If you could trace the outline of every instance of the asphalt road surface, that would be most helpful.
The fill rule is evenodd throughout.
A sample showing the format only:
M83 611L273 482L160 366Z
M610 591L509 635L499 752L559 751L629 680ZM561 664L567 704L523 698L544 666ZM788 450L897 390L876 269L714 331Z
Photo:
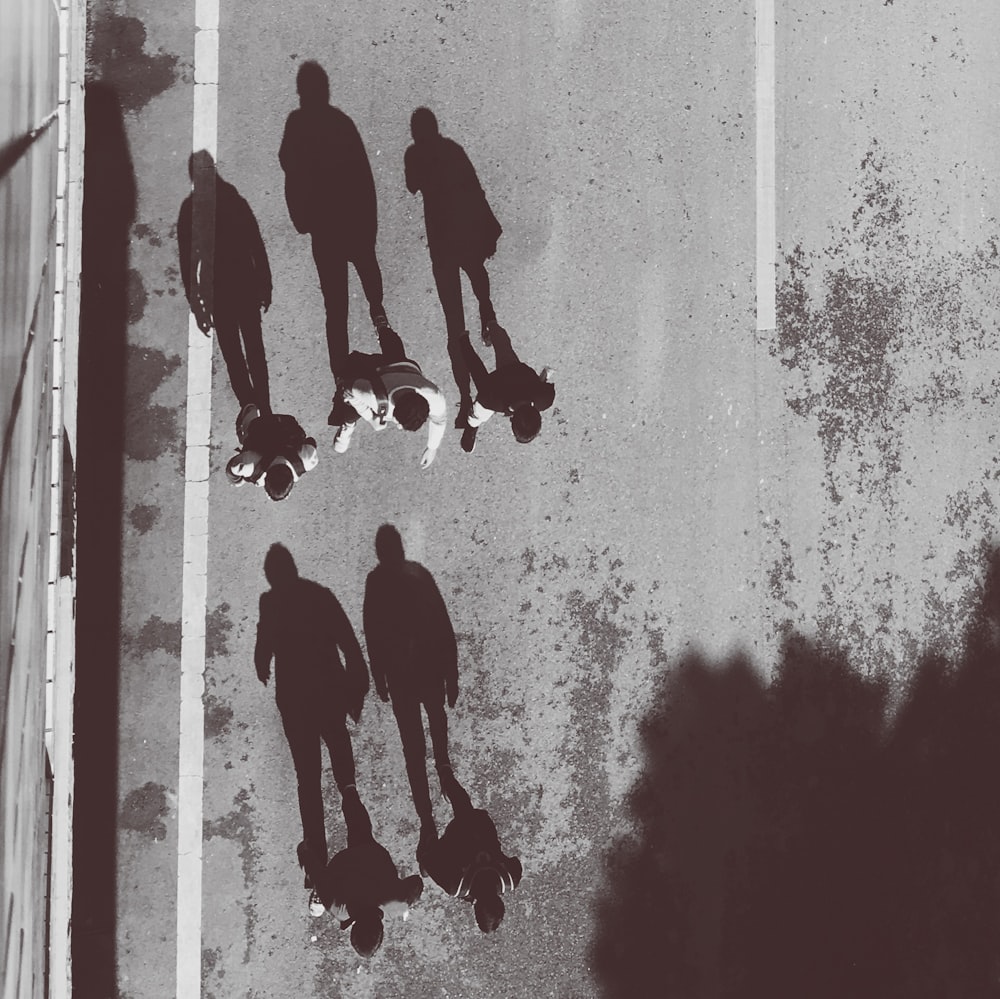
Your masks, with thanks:
M776 4L777 330L756 331L754 4L453 3L222 5L217 169L252 206L272 265L275 301L263 320L273 403L318 437L320 462L281 504L224 479L238 407L216 348L210 489L201 993L207 997L533 997L898 996L1000 994L996 687L988 578L1000 491L996 450L998 228L994 195L1000 13L987 3L901 0ZM444 595L459 641L459 699L448 720L455 772L525 870L497 933L481 935L467 906L429 882L407 921L389 919L381 952L361 960L332 917L311 918L293 850L301 837L293 769L272 694L254 676L253 648L266 549L284 543L305 575L336 593L359 635L364 584L380 524L393 523ZM174 995L178 670L180 643L187 309L178 269L174 223L190 182L193 12L133 0L92 3L91 73L119 96L137 199L127 252L124 394L115 948L119 995L133 999ZM304 59L327 69L332 99L359 127L375 176L386 311L411 353L450 399L449 430L435 464L419 469L422 436L359 429L347 454L333 454L323 303L308 242L289 222L277 152ZM424 238L422 207L402 180L411 111L425 104L469 155L504 232L489 268L498 316L525 362L556 368L557 397L536 442L519 445L497 417L469 456L460 450L445 332ZM360 794L402 875L414 873L418 829L392 710L371 694L352 733ZM351 346L376 349L363 294L351 271ZM345 844L338 796L325 764L327 828L333 852ZM439 829L451 818L428 767ZM466 317L476 333L475 303L465 285Z

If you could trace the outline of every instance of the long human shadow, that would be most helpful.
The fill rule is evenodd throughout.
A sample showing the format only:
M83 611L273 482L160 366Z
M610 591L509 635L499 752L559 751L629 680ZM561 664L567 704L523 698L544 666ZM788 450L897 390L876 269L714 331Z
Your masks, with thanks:
M785 644L774 683L765 687L745 658L713 663L691 654L675 668L641 727L647 769L627 799L639 838L622 838L609 850L590 954L603 997L826 999L920 999L925 996L986 997L1000 995L1000 792L995 771L1000 754L1000 670L998 666L997 557L994 552L964 656L954 664L927 656L895 717L889 721L887 686L854 670L846 656L794 634Z
M136 185L117 90L101 82L88 82L85 93L86 147L84 157L76 490L77 515L76 676L74 703L74 759L72 955L75 995L116 995L115 943L116 931L116 848L121 600L120 578L128 302L129 231L136 212Z
M348 262L354 265L368 303L370 316L377 329L380 320L388 324L383 305L383 278L376 254L378 212L374 179L364 143L354 121L340 109L330 104L330 86L327 74L319 64L310 60L303 63L298 70L296 84L300 105L287 118L279 150L279 161L285 175L284 189L289 216L297 232L311 235L312 251L325 304L327 337L331 374L343 375L349 352L348 317Z
M381 699L392 704L400 734L408 778L421 829L421 841L427 841L436 836L426 768L426 746L421 709L426 713L437 772L450 772L446 704L454 708L458 695L457 642L446 606L431 573L420 563L406 559L402 540L396 528L386 523L377 530L375 546L379 563L367 576L363 611L364 631L374 685Z
M469 370L460 343L466 328L460 271L465 272L478 303L481 326L485 327L496 319L485 261L495 254L502 229L489 204L474 167L462 146L452 139L441 135L436 117L430 109L420 106L411 115L411 134L414 141L404 154L405 183L411 194L421 193L423 200L426 235L435 283L446 324L449 357L463 412L471 406L472 398Z
M272 301L272 278L266 250L254 212L235 187L220 176L213 158L206 150L198 150L188 158L193 191L182 201L177 224L179 266L187 300L201 330L208 335L214 327L232 388L240 407L255 402L264 414L270 413L269 379L262 331L261 310L267 311Z
M520 858L504 855L496 825L486 809L474 807L468 795L449 766L442 771L442 790L452 805L453 817L440 838L422 842L417 854L422 873L426 873L450 896L472 903L476 923L483 933L495 932L503 920L506 911L502 896L518 886L523 875Z
M356 784L354 751L346 724L348 714L358 723L368 687L368 673L358 641L345 611L330 589L300 576L292 555L285 546L275 542L269 549L263 565L270 589L261 594L254 657L258 679L266 686L271 678L273 661L275 698L295 770L303 838L314 856L324 865L328 854L323 802L321 744L327 745L334 779L341 794Z

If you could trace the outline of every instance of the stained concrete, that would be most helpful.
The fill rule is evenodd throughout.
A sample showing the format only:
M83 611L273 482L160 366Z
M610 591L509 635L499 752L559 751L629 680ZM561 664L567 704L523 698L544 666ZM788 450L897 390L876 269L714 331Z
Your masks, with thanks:
M455 3L432 6L222 6L218 164L256 212L274 271L274 304L263 320L274 403L320 439L320 463L281 505L224 481L236 407L218 356L214 381L206 709L204 996L719 996L758 984L772 995L885 995L936 978L995 989L996 944L938 926L995 925L996 903L974 889L958 898L920 869L967 865L995 885L997 852L971 830L996 828L990 714L967 703L996 704L991 657L967 651L995 529L996 222L989 203L998 150L986 115L996 104L996 14L969 0L944 13L931 3L778 4L778 330L754 331L754 6ZM293 850L300 836L293 773L272 694L255 679L252 657L264 553L274 541L288 546L302 574L332 588L357 629L378 526L388 521L436 578L460 639L460 697L448 720L455 771L526 871L497 935L480 935L467 908L428 884L409 921L388 924L382 952L363 962L331 919L311 920ZM309 57L329 71L333 102L353 117L366 143L379 196L379 246L389 317L424 370L455 401L418 202L401 181L410 111L425 104L468 153L505 231L490 269L497 312L525 361L557 368L557 396L537 442L519 446L496 419L466 456L453 430L429 471L417 468L421 444L410 435L358 432L348 454L334 456L325 423L330 393L320 294L308 244L289 224L276 154L299 63ZM108 76L136 93L123 100L140 196L130 260L149 293L128 334L143 379L125 466L126 508L155 507L123 527L122 793L176 782L177 621L179 617L183 363L186 316L171 228L189 183L191 28L170 11L132 2L113 11L142 50L104 63ZM171 974L172 811L164 842L122 829L118 962L122 996L162 996ZM372 697L352 733L362 798L403 875L414 871L417 829L392 712ZM954 675L929 702L911 688L934 654ZM375 348L359 288L352 275L351 345ZM861 911L889 913L876 943L850 929ZM332 850L345 843L337 798L328 779L326 809ZM157 901L141 910L127 892L140 881ZM885 909L887 887L903 885L906 909ZM980 795L949 797L945 789L979 781ZM957 840L932 819L955 813ZM797 954L826 973L817 985Z

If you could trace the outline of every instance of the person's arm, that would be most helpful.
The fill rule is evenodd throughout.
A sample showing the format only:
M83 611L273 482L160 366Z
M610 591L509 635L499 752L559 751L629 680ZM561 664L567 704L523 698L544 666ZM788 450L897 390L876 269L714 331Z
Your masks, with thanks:
M458 662L457 643L452 623L444 600L434 580L428 572L430 595L435 631L438 641L437 653L443 666L448 706L453 708L457 702L458 692Z
M369 688L368 669L357 637L346 613L337 600L333 598L330 609L333 634L337 645L343 654L352 703L357 704L355 721L360 717L361 703Z
M427 388L422 390L421 394L427 399L429 406L428 431L427 447L421 459L420 468L426 468L432 463L445 434L447 415L447 402L442 392L435 385L431 385Z
M259 605L259 615L254 656L255 667L259 679L266 686L270 676L270 667L274 652L274 645L268 613L269 602L267 593L263 593L260 598Z
M473 347L468 332L460 338L460 349L464 360L478 392L482 392L485 386L488 373L484 363Z

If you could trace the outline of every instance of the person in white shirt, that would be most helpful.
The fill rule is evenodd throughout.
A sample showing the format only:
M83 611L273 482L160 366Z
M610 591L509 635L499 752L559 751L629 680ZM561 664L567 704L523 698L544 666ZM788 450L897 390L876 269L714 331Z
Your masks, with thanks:
M334 452L343 453L348 449L357 420L363 419L377 431L393 426L416 432L426 424L428 429L427 444L420 461L420 468L427 468L433 462L445 432L448 403L440 389L423 375L418 364L407 358L399 335L385 321L377 329L382 354L351 353L349 360L349 375L339 383L328 422L337 429L334 441Z

